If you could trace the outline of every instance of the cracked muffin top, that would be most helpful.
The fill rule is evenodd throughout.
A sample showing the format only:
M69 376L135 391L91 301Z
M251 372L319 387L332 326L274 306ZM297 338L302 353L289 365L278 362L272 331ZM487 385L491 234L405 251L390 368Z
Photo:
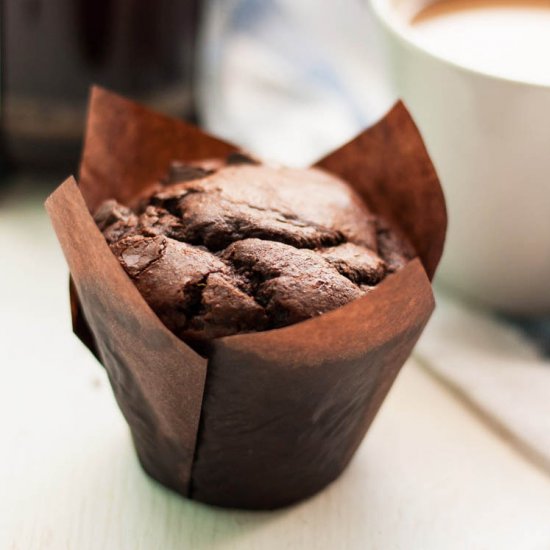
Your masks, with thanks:
M356 193L344 181L319 169L292 169L258 164L242 154L234 154L227 159L185 164L174 162L164 180L153 185L132 209L109 199L99 206L94 217L116 257L150 306L170 330L186 341L203 341L218 337L282 327L328 312L366 294L387 275L401 267L415 255L409 244L395 233L381 218L370 212Z

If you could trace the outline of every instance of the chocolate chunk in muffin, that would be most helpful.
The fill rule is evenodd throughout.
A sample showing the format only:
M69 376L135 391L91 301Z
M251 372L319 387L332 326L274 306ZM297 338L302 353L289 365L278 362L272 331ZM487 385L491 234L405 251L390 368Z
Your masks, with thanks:
M138 222L138 218L131 209L122 205L111 199L103 202L95 212L94 218L99 228L103 233L108 243L115 243L121 238L131 233L136 227Z
M414 254L383 220L368 210L356 193L343 180L317 169L293 169L262 165L244 155L233 155L225 161L216 159L189 164L173 163L166 179L152 186L149 194L132 210L109 199L98 208L95 219L121 264L151 307L171 330L183 339L198 340L281 327L328 312L365 295L389 273L401 268Z

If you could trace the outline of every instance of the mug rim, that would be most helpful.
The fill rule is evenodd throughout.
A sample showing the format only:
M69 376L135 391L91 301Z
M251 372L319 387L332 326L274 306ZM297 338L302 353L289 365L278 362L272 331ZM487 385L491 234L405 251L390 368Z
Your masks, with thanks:
M477 69L448 58L443 55L434 52L413 39L410 33L404 32L404 26L399 24L397 17L391 17L394 11L390 6L392 0L368 0L372 11L378 20L386 29L391 34L397 39L413 50L443 64L478 77L502 83L524 87L535 88L545 90L550 90L550 84L504 76Z

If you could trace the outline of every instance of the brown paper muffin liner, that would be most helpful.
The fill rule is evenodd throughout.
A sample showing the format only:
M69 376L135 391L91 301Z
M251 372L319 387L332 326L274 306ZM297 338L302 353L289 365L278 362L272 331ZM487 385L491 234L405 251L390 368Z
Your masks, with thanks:
M348 181L375 212L383 215L409 237L419 256L378 285L373 292L334 311L285 328L213 339L204 358L171 333L151 310L115 258L89 213L108 197L130 205L145 188L163 176L170 162L222 157L239 149L183 122L167 118L102 89L93 88L79 183L70 177L49 198L46 205L70 268L73 326L76 334L105 366L118 403L130 427L141 465L153 478L185 496L215 505L253 509L273 509L313 495L339 476L352 457L435 307L430 282L442 253L446 226L445 202L437 177L419 133L402 103L398 103L383 120L316 164Z

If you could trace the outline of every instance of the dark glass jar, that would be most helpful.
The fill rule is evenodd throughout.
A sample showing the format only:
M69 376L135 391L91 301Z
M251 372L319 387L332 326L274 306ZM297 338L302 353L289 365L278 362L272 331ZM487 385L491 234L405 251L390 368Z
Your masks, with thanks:
M168 114L188 118L194 117L193 78L201 0L2 0L2 156L15 166L74 169L79 155L89 86L95 83L148 104Z

